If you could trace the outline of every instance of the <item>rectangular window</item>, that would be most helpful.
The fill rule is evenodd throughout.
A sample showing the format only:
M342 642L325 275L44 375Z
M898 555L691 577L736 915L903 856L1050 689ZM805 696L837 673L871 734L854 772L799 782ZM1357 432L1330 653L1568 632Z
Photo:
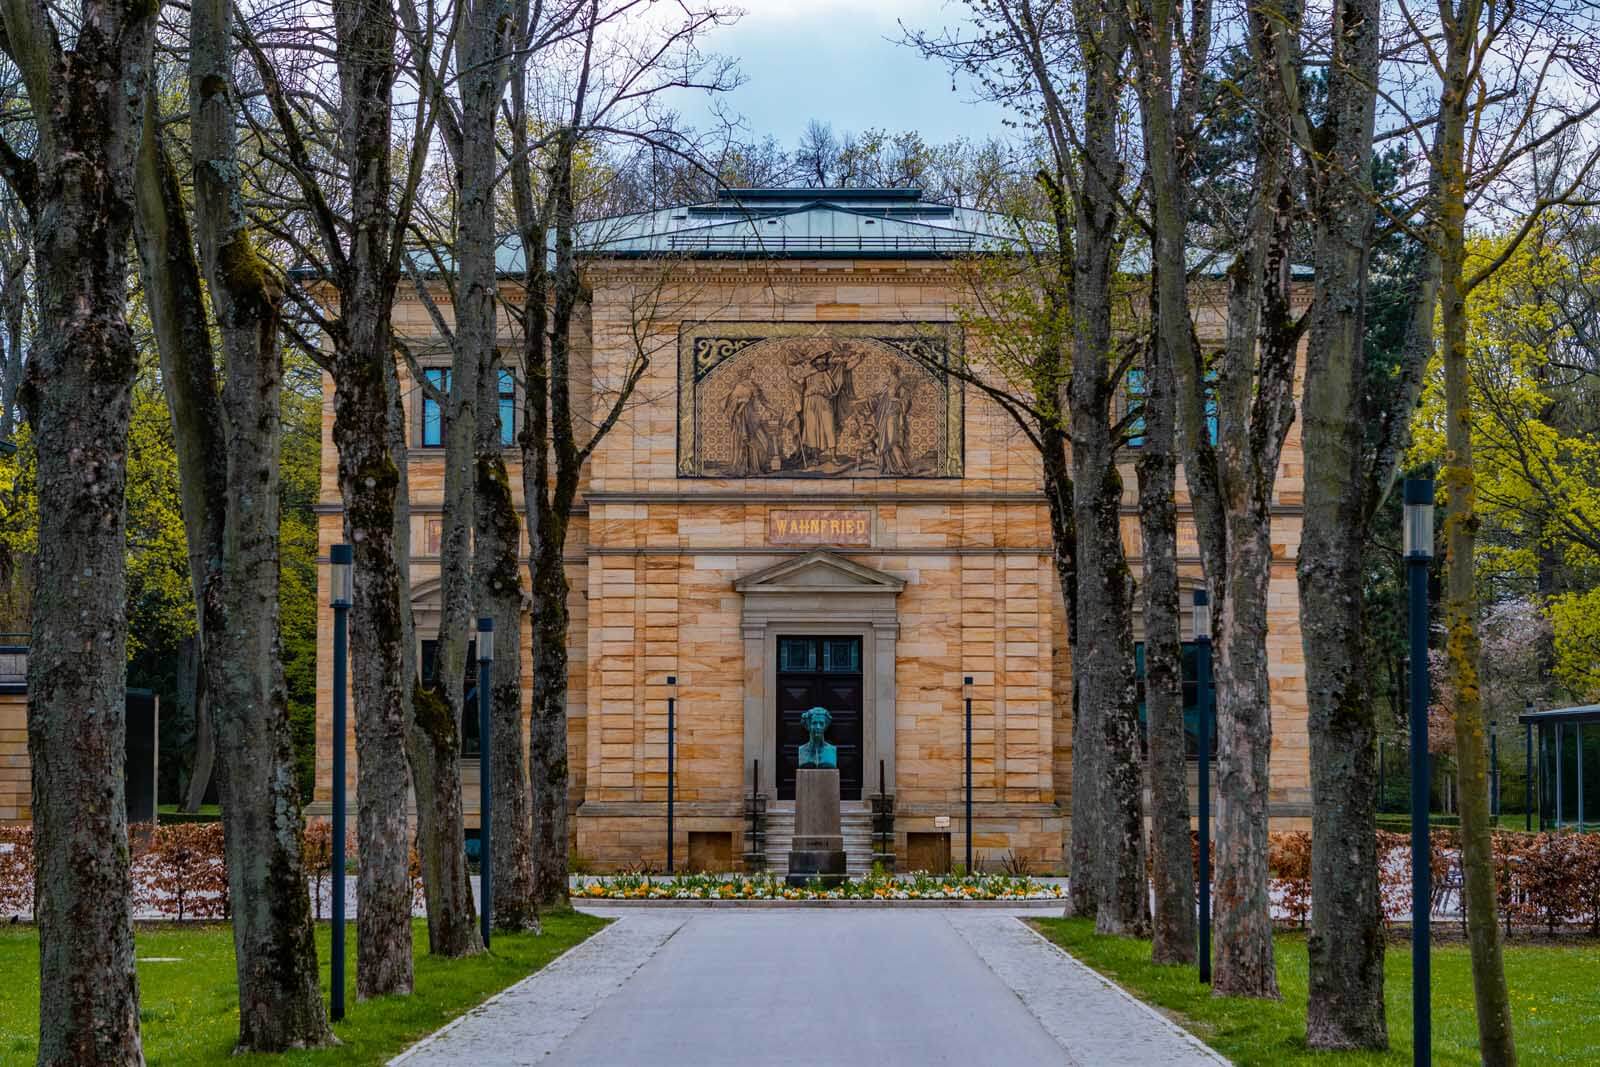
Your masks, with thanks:
M1182 644L1182 692L1186 755L1191 758L1197 757L1200 719L1197 649L1191 641ZM1142 743L1146 735L1145 644L1139 641L1135 646L1136 689ZM1216 752L1215 702L1213 697L1213 710L1211 726L1212 752Z
M812 672L817 669L816 656L816 641L804 638L781 638L779 642L779 670L786 672Z
M832 639L823 641L823 671L833 673L858 673L860 669L860 641L854 638Z
M1148 391L1145 369L1135 367L1127 370L1125 391L1128 408L1131 410L1142 405L1147 397ZM1141 415L1129 421L1128 431L1129 435L1128 442L1129 447L1138 448L1144 444L1144 421Z
M502 369L498 371L498 409L501 445L509 447L516 443L516 396L514 376L510 370Z
M1217 375L1215 369L1206 371L1203 382L1204 415L1211 445L1216 445L1218 438L1218 406L1216 394ZM1130 368L1126 375L1125 392L1126 402L1130 410L1143 403L1148 395L1148 379L1143 368ZM1128 427L1128 446L1134 448L1143 447L1145 422L1142 416L1130 420Z
M440 405L423 391L421 397L421 447L442 447L444 443L444 420ZM448 394L450 387L450 369L437 367L425 369L423 373L426 380L443 394Z
M1204 395L1204 411L1210 443L1214 446L1218 440L1218 404L1216 392L1218 375L1215 368L1210 368L1205 372L1203 389Z

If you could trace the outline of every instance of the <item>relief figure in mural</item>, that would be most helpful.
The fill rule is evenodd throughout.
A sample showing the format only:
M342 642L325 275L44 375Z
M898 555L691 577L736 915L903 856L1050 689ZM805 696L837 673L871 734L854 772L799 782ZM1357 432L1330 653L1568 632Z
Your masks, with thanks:
M831 348L808 360L800 359L790 364L789 375L799 395L800 440L799 447L800 464L804 469L839 457L839 436L854 400L852 372L864 357L862 353Z
M685 335L681 349L678 465L680 476L724 478L920 478L949 476L960 469L960 395L929 362L946 349L922 338L921 327L882 324L752 323L703 327L730 331L728 336Z
M889 379L874 402L877 435L876 446L881 474L885 476L910 476L913 472L910 450L911 415L918 382L912 377L907 375L903 366L896 362L890 369Z
M732 426L733 454L729 472L733 476L761 475L776 467L778 443L774 426L776 414L758 383L747 379L735 386L726 398L725 407Z

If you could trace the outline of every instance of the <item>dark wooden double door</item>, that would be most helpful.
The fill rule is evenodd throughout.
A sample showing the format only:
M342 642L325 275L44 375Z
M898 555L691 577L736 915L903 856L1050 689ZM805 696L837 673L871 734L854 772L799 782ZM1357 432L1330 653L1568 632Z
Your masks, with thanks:
M862 638L846 636L779 636L777 640L777 800L794 800L799 748L807 741L807 732L801 722L801 714L816 705L827 709L833 717L825 737L837 750L842 800L861 800L863 777L864 691L862 664Z

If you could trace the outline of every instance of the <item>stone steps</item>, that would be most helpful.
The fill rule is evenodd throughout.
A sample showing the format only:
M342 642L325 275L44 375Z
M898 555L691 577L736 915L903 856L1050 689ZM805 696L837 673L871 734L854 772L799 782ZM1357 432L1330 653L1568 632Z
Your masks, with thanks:
M846 855L847 873L853 877L863 876L870 872L873 852L871 833L871 817L864 805L846 803L841 810L841 834ZM766 843L768 872L780 877L787 876L788 857L794 832L794 810L791 803L781 807L770 807L767 813Z

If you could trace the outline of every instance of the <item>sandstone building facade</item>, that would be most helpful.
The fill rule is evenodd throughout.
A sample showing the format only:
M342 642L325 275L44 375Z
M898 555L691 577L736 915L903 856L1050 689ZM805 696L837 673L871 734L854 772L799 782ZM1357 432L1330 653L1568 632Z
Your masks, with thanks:
M961 324L973 312L959 254L995 247L1006 228L991 216L922 202L914 190L736 190L709 204L610 220L586 234L585 280L593 294L580 353L582 400L600 405L636 358L650 359L633 404L590 461L568 546L572 622L568 716L575 856L597 871L665 861L668 677L676 678L675 848L680 866L737 867L748 847L747 797L767 797L769 858L779 867L803 709L819 703L835 713L828 739L838 746L852 867L866 865L868 803L880 791L895 797L894 846L901 867L937 865L963 853L964 700L971 695L975 852L991 865L1010 852L1038 871L1060 869L1071 812L1071 668L1037 455L1004 411L939 368L975 342ZM1299 434L1291 430L1278 485L1269 643L1274 707L1271 775L1275 825L1299 824L1309 816L1305 696L1294 570L1301 518ZM409 384L413 599L422 640L436 633L442 455L439 413ZM332 382L325 382L321 551L344 539L331 434ZM331 665L319 656L318 802L331 796ZM401 299L396 328L426 352L433 327L421 301ZM1130 453L1123 524L1137 574L1138 531ZM1192 531L1179 530L1185 582L1200 581ZM464 762L469 827L476 824L476 760ZM502 419L520 418L517 382L506 374ZM332 648L324 565L321 643ZM1219 314L1203 310L1200 330L1220 331Z

